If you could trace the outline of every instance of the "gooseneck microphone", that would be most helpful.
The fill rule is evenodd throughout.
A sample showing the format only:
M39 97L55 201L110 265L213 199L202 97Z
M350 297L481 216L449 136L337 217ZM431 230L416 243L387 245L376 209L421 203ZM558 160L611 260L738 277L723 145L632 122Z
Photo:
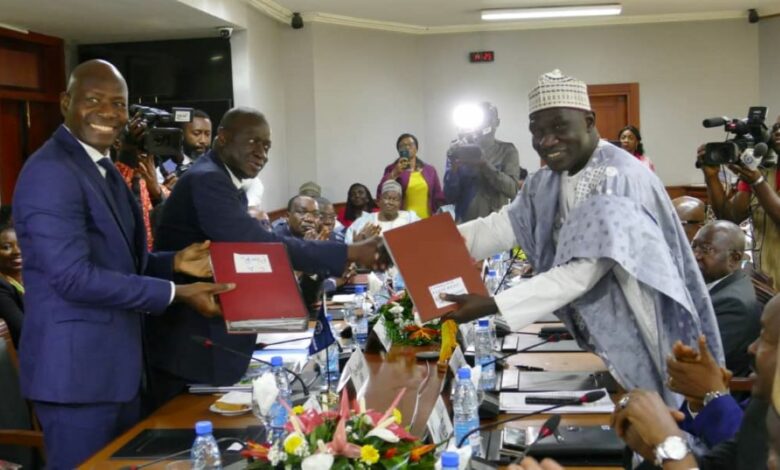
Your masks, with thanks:
M561 421L561 415L556 414L547 419L540 429L536 437L532 443L527 446L521 454L512 464L519 464L530 452L533 447L541 440L555 433Z
M725 116L723 117L715 117L704 119L702 123L703 127L708 128L720 127L724 125L731 120Z
M518 354L526 352L530 350L548 343L552 343L557 342L561 340L561 335L557 334L553 334L541 341L528 346L522 349L515 351L509 353L495 358L489 361L482 365L483 367L488 366L497 362Z
M584 394L580 397L576 398L532 412L515 416L483 425L473 429L463 436L457 444L457 447L461 447L468 437L477 432L490 429L495 428L503 424L536 415L545 413L552 410L566 406L580 405L594 402L603 398L607 393L603 390L596 390Z
M215 348L222 350L243 358L247 358L253 361L271 366L270 362L259 359L253 356L213 341L211 339L198 335L191 335L190 339L195 342L208 349ZM286 371L294 376L295 380L300 381L304 395L309 395L309 391L307 386L299 375L288 368L284 367Z

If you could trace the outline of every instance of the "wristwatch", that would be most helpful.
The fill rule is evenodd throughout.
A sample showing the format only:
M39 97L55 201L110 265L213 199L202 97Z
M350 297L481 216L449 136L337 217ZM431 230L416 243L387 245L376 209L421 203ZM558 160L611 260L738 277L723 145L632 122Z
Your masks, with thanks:
M703 407L705 407L712 401L723 396L729 395L729 391L719 391L711 391L706 393L703 398L702 403Z
M679 461L685 458L691 451L686 440L679 436L669 436L660 444L655 449L655 465L661 467L664 461L670 460Z

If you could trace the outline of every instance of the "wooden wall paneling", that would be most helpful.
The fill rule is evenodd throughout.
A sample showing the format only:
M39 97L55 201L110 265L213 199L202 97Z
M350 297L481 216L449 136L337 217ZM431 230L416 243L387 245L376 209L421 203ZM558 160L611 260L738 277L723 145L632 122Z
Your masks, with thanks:
M22 165L22 149L21 116L20 102L11 100L0 100L0 157L0 197L4 205L11 204L15 182Z

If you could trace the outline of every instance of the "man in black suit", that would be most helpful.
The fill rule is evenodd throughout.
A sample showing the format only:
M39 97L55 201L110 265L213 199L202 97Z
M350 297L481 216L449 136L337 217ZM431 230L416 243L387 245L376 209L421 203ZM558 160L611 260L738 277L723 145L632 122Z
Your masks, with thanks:
M757 301L751 279L739 268L745 249L745 237L740 228L732 222L720 220L709 223L701 228L692 241L692 246L696 260L707 284L716 316L726 357L726 367L737 376L746 376L749 372L749 358L747 349L751 342L759 335L761 307Z
M265 117L258 111L248 108L234 108L227 112L220 123L213 149L196 161L177 183L165 205L156 242L156 249L166 250L191 244L193 240L205 240L239 242L283 242L287 247L294 270L340 275L349 261L372 267L377 259L378 238L369 240L365 243L349 245L326 241L309 241L291 237L280 237L266 230L247 211L247 199L242 182L256 177L267 162L271 144L271 129ZM249 359L217 349L208 349L192 340L193 335L202 336L251 356L255 346L255 335L228 335L223 319L202 319L189 308L174 306L165 315L151 319L146 338L151 368L151 390L154 405L158 406L184 390L188 383L232 384L239 380L248 367Z

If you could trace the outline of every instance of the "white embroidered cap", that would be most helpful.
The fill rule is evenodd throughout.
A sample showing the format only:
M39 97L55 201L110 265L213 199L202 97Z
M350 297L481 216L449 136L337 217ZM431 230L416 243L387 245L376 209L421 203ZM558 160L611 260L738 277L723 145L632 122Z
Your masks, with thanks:
M537 86L533 88L529 94L529 114L543 109L564 107L580 109L590 111L591 109L586 84L572 77L564 76L558 68L550 72L546 73L540 76L538 80Z

